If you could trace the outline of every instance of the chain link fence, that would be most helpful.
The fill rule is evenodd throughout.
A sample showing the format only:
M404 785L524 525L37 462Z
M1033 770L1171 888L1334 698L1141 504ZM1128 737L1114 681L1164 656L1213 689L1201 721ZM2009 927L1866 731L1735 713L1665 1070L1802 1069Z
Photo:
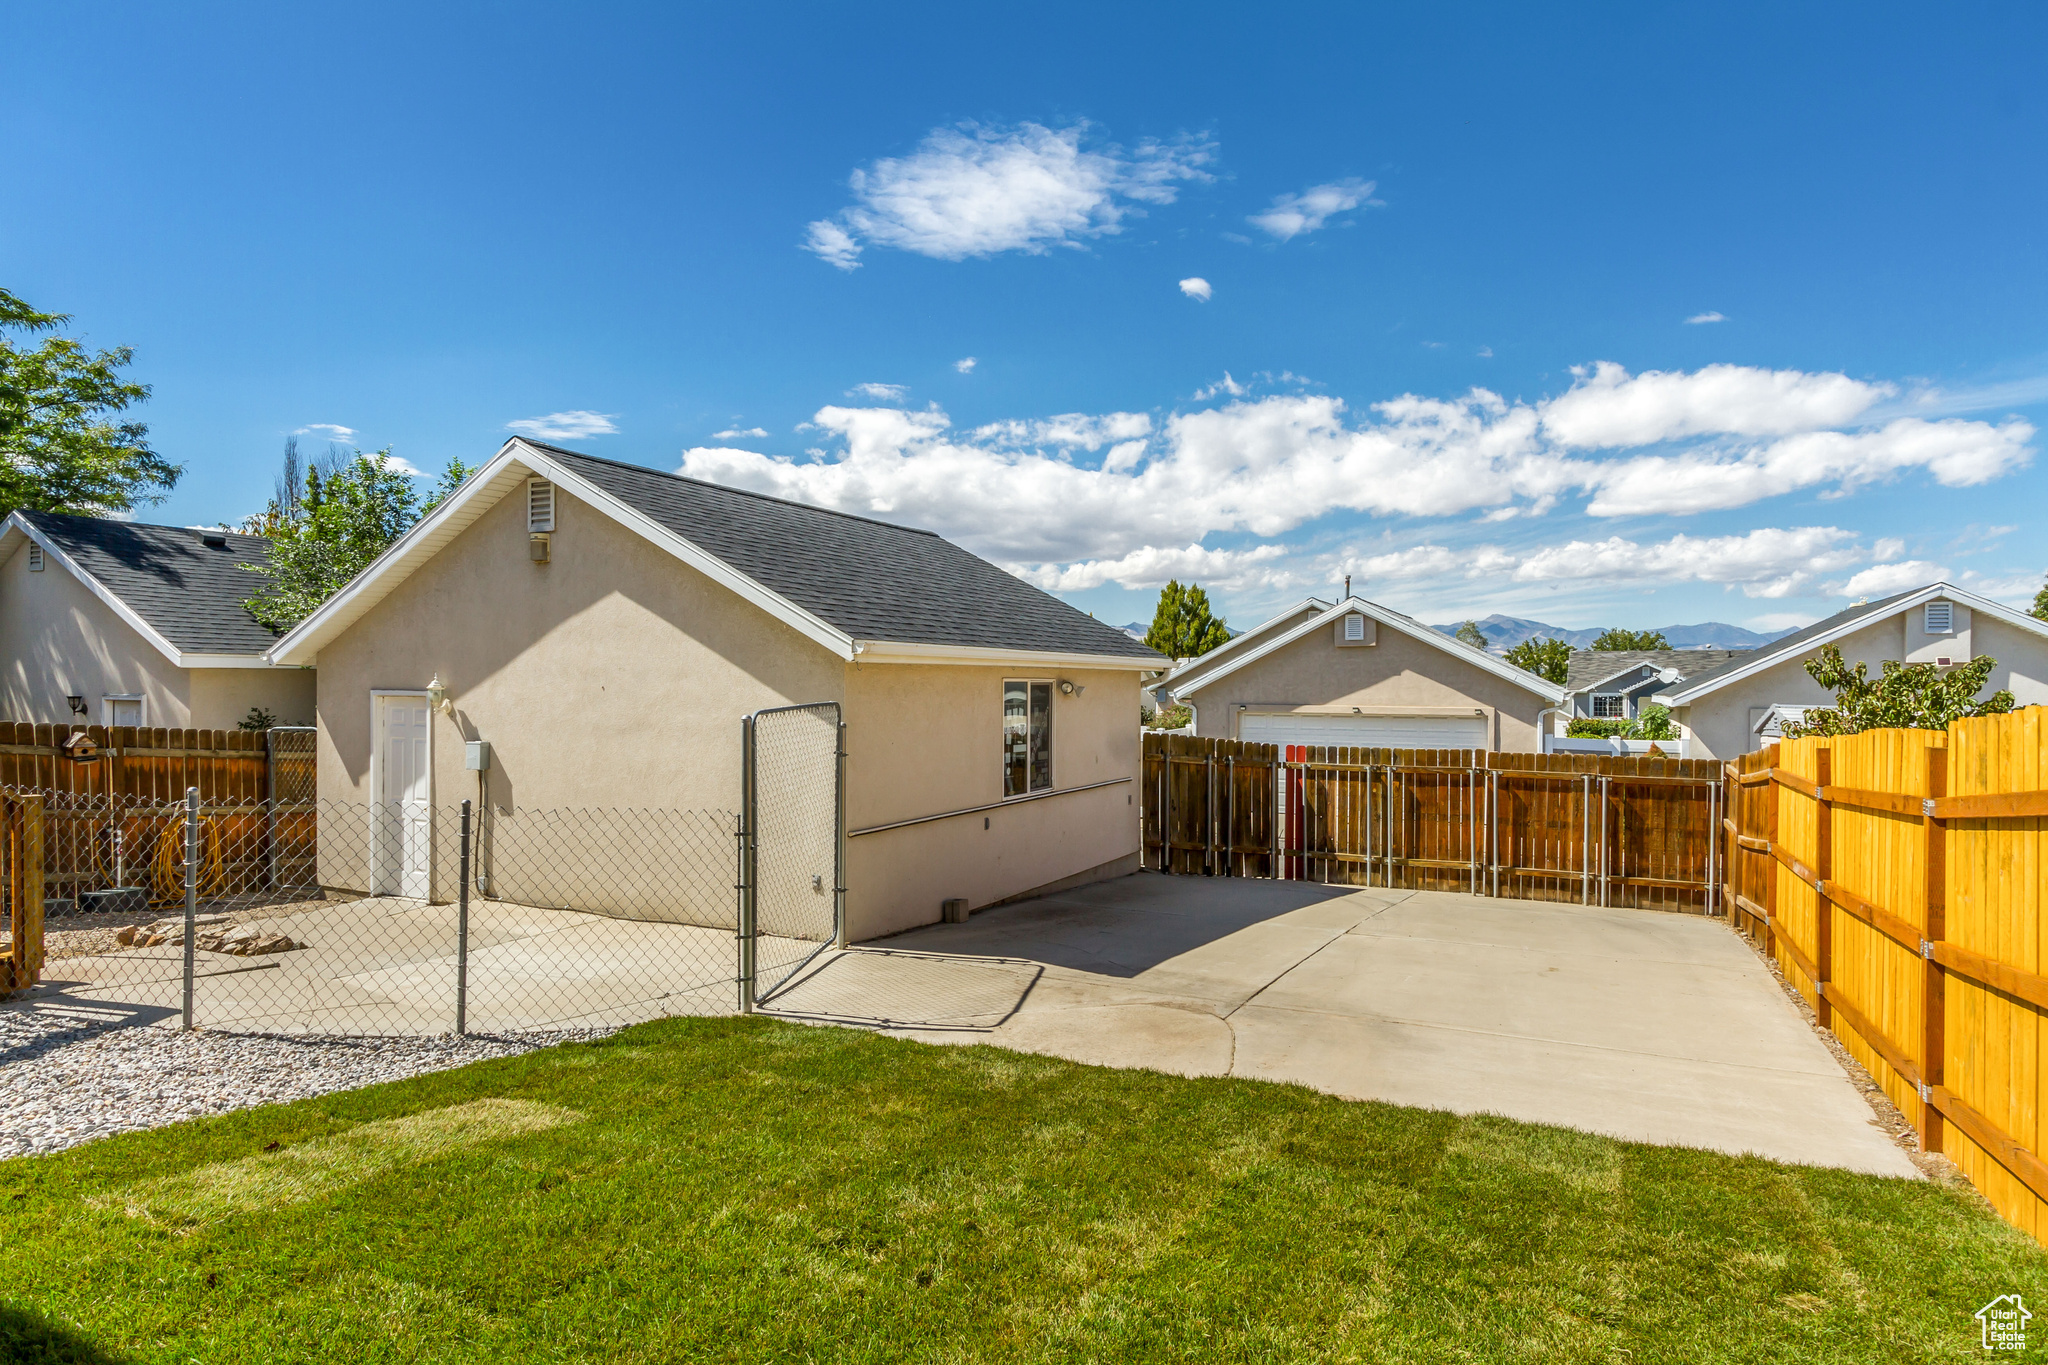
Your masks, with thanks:
M628 1023L663 1015L729 1012L742 1004L735 980L737 817L718 810L526 810L475 814L467 807L285 800L202 804L195 789L180 805L42 793L40 808L46 982L74 996L112 1000L181 1016L190 1026L275 1033L436 1034ZM812 947L770 940L769 959L795 958Z
M741 844L742 987L748 1008L768 1000L803 967L832 946L843 946L844 898L842 830L844 730L838 703L820 703L761 710L746 720L742 795L747 809Z

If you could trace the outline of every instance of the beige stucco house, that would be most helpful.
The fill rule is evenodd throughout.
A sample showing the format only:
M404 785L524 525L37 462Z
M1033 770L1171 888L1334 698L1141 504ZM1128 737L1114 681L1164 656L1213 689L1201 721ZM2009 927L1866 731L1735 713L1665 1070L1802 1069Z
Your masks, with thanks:
M262 581L240 567L264 559L266 540L213 529L162 526L17 510L0 528L0 719L17 722L234 729L257 707L289 726L313 723L316 684L311 669L273 664L264 655L278 640L242 607Z
M1761 748L1774 737L1781 717L1807 707L1831 705L1835 697L1812 680L1803 665L1830 642L1838 646L1849 665L1863 661L1874 678L1886 660L1946 667L1986 654L1998 660L1984 690L2009 689L2020 706L2048 704L2048 623L1946 583L1935 583L1873 602L1860 603L1790 635L1734 657L1718 667L1679 681L1656 694L1686 736L1688 757L1724 759Z
M1168 662L1139 643L933 534L513 439L375 564L271 650L279 664L318 664L319 788L324 801L449 805L474 797L498 813L571 808L738 812L742 805L741 718L768 707L827 701L841 704L845 728L845 931L854 940L935 922L951 897L980 907L1046 887L1120 875L1138 867L1139 685ZM467 769L465 741L490 744L489 768ZM446 687L447 715L425 705L433 681Z
M1284 744L1538 751L1544 715L1566 703L1565 689L1383 606L1353 596L1333 604L1311 597L1210 652L1176 667L1164 684L1176 701L1193 707L1197 735Z

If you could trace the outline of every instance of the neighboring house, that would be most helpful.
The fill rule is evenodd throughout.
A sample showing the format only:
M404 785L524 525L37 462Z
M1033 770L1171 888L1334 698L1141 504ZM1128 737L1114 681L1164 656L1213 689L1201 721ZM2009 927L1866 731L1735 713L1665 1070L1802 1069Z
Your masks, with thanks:
M1706 649L1663 649L1659 650L1573 650L1569 661L1565 686L1569 696L1569 709L1560 719L1559 731L1571 719L1637 720L1656 694L1683 680L1729 662L1749 651Z
M280 663L319 663L319 788L324 800L449 806L479 794L494 811L565 809L741 810L741 717L764 708L832 700L843 705L847 936L860 939L937 921L949 897L979 907L1053 886L1118 876L1139 866L1139 683L1169 663L1151 649L933 534L515 439L271 652ZM487 772L465 770L465 739L492 745ZM438 676L454 712L445 719L426 706L426 687ZM448 869L407 868L447 890ZM707 851L730 872L730 848Z
M2048 623L1943 582L1871 602L1860 602L1815 624L1662 689L1655 699L1671 707L1673 719L1691 741L1690 756L1727 758L1764 747L1774 735L1765 734L1801 708L1832 705L1835 696L1812 679L1803 665L1829 643L1837 644L1848 664L1865 663L1873 679L1887 660L1944 667L1986 654L1998 660L1984 690L2010 689L2019 705L2048 704Z
M241 566L265 560L267 540L218 530L159 526L86 517L17 510L0 528L0 720L232 730L259 706L285 724L312 724L316 684L311 670L273 665L264 655L278 640L242 606L264 583Z
M1536 751L1544 714L1566 704L1566 689L1389 609L1353 596L1332 605L1311 597L1215 650L1177 666L1165 683L1175 700L1193 706L1197 735L1281 744Z

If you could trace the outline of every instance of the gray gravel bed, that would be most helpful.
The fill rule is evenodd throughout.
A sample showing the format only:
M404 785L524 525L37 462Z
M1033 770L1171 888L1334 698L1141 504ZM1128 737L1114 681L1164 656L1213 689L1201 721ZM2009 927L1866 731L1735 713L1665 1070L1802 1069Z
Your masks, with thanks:
M259 1105L305 1098L607 1035L612 1028L567 1029L496 1036L383 1038L230 1034L137 1025L127 1010L71 1000L0 1006L0 1159L67 1148L91 1139Z

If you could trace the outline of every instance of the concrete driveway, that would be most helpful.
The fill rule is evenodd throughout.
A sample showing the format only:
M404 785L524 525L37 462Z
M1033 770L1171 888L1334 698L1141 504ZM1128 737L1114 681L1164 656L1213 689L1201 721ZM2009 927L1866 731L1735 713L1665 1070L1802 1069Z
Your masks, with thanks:
M926 1042L986 1042L1090 1063L1293 1082L1341 1096L1564 1125L1621 1137L1913 1178L1918 1172L1876 1125L1869 1107L1754 954L1723 923L1698 917L1468 896L1142 873L857 947L820 960L775 994L765 1008L789 1017L862 1024Z

